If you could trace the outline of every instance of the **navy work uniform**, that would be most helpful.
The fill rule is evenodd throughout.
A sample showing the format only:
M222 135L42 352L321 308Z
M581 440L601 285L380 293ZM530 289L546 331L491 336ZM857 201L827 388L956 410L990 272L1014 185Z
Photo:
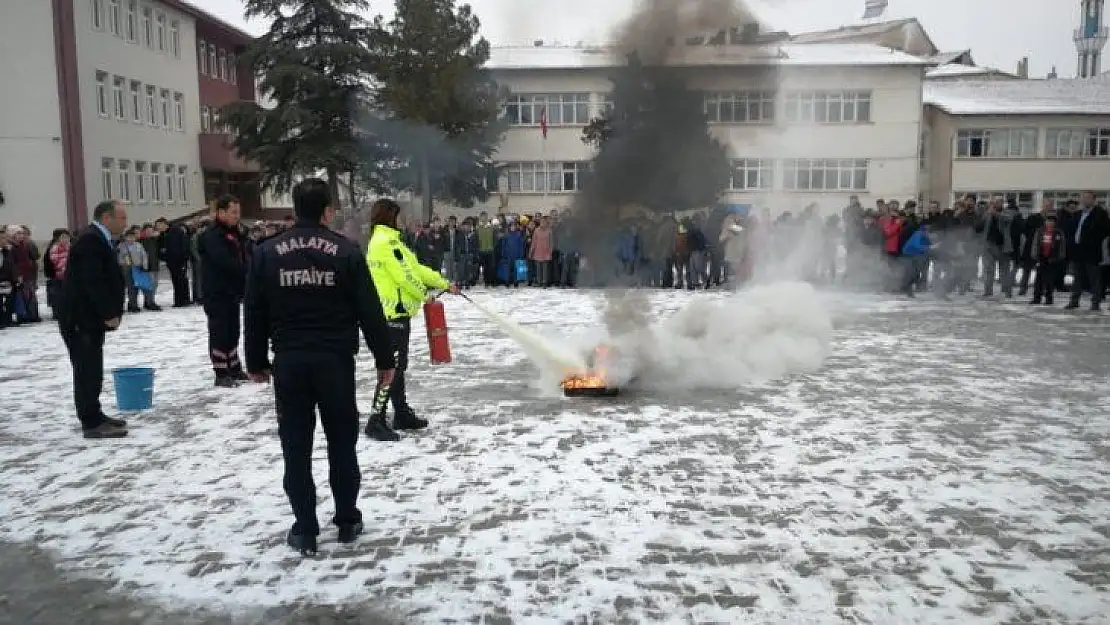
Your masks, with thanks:
M294 228L259 245L254 252L245 301L245 352L248 371L253 374L272 370L267 351L271 341L274 354L273 377L285 467L284 486L296 519L290 538L297 536L313 544L319 531L316 509L316 490L310 469L317 407L327 441L331 485L336 508L334 523L341 527L362 523L357 501L361 478L356 452L360 421L355 394L355 363L360 329L379 369L394 369L395 358L382 308L359 247L320 224L299 220Z

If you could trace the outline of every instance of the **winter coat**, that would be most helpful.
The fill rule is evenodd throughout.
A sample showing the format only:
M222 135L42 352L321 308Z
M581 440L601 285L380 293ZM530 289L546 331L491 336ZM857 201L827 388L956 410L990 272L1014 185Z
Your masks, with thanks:
M525 240L524 235L520 230L506 232L504 237L500 240L500 258L503 260L513 261L525 258Z
M162 236L155 234L140 239L140 243L145 251L147 260L142 268L149 272L158 272L160 268L161 260Z
M635 230L623 232L619 236L617 242L617 256L620 261L626 263L631 263L638 260L639 248L639 238Z
M884 238L883 251L888 254L893 255L899 254L900 250L900 239L902 227L902 220L894 216L884 215L879 218L879 227Z
M1023 225L1020 213L1014 209L1007 209L997 214L992 213L987 215L977 230L982 236L987 251L994 255L1015 256L1020 252Z
M164 259L167 265L184 266L189 259L191 254L189 237L188 233L184 227L179 225L172 225L163 233L162 238L164 253Z
M1041 227L1034 232L1031 241L1030 258L1035 262L1063 262L1067 256L1067 247L1066 237L1060 229L1055 228L1050 235L1045 228ZM1048 245L1048 255L1044 253L1046 241Z
M16 281L16 274L10 247L0 248L0 286L3 289L2 294L10 294L14 288Z
M1100 206L1094 206L1084 220L1082 210L1073 214L1067 236L1070 252L1069 260L1086 264L1098 264L1110 261L1110 249L1107 249L1110 232L1110 219L1105 209Z
M117 256L119 265L129 270L133 267L146 270L148 259L146 249L138 242L130 242L122 241L117 247Z
M908 257L922 257L928 255L932 243L924 229L919 227L908 239L901 251L902 255Z
M11 256L17 278L24 280L22 281L32 282L36 280L38 271L39 250L32 241L25 241L21 243L12 245L11 250Z
M469 232L458 230L455 234L455 238L454 249L456 257L469 256L475 255L478 251L478 244L477 235L473 231Z
M540 262L547 262L552 260L554 251L553 238L553 233L551 228L545 228L541 227L536 229L533 233L530 249L530 257L534 260Z
M71 245L66 271L69 278L63 282L61 306L54 310L63 331L79 328L92 332L105 332L105 322L122 316L124 305L124 279L119 267L117 256L110 241L106 239L100 229L94 226L86 229Z
M50 267L50 275L46 275L50 279L63 280L65 276L70 248L71 244L62 245L58 243L54 243L48 249L48 255L44 261L48 258Z
M482 253L489 253L494 252L496 240L496 234L493 227L489 225L478 226L476 231L477 239L478 251Z
M198 243L201 265L201 281L204 286L203 295L205 300L228 300L241 301L244 295L248 263L245 236L240 228L215 221L201 234Z

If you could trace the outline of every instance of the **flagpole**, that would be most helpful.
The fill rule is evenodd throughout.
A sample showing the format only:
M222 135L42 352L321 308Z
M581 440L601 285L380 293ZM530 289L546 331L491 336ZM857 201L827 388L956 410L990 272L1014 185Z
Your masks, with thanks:
M547 212L547 202L551 178L547 158L546 148L548 128L548 116L547 107L544 107L541 112L540 124L541 134L541 161L543 164L544 180L543 191L543 199L544 211Z

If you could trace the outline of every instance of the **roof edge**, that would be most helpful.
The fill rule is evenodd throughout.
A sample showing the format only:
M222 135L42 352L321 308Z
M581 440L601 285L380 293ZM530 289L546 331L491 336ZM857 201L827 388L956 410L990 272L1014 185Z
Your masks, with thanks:
M159 0L169 6L191 16L195 19L214 25L229 34L241 40L244 44L254 40L256 37L220 18L194 5L186 0Z

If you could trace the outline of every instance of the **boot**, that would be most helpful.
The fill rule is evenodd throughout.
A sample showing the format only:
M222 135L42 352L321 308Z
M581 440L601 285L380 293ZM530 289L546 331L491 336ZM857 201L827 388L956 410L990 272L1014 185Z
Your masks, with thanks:
M428 427L428 421L417 416L411 407L405 406L404 408L395 410L393 425L394 430L420 430Z
M162 311L162 307L152 301L151 303L144 304L144 309L149 311L158 312Z
M361 522L357 522L352 524L338 524L338 542L347 544L353 543L364 530L364 524Z
M215 381L215 386L221 388L235 388L239 386L239 383L233 376L226 374L221 375L217 374Z
M376 414L371 416L364 430L365 435L369 438L379 441L386 442L396 442L400 440L400 437L386 422L385 416L381 414Z
M141 312L141 308L136 304L130 304L127 308L127 312L130 313L137 313Z
M314 536L310 536L298 533L291 529L287 536L287 544L305 557L313 557L317 555L318 549L317 538Z

